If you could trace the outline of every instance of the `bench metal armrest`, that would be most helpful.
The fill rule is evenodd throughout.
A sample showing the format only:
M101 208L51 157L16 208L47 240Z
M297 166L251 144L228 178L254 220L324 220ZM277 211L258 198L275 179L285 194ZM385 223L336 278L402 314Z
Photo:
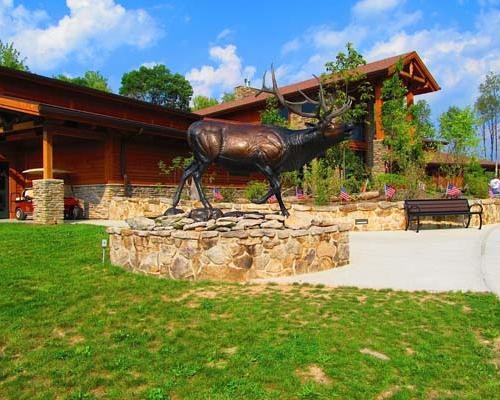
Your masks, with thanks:
M475 206L479 206L480 210L475 212L479 212L481 213L483 212L483 208L482 204L478 203L475 203L469 206L469 212L473 211L471 209Z

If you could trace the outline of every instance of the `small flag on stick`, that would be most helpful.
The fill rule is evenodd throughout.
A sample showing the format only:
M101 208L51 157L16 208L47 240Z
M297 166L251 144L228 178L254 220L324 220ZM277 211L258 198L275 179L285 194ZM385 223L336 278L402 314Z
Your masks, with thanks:
M449 183L447 187L446 195L452 198L460 197L461 193L460 189L451 183Z
M348 202L350 199L350 197L345 187L341 187L340 196L341 201L343 201Z
M213 188L213 196L215 201L221 201L225 199L221 193L219 188Z
M392 200L396 192L396 189L391 185L384 184L384 189L385 195L387 200Z
M267 202L272 204L273 203L277 203L277 199L275 195L272 195L267 201Z
M303 189L296 187L296 198L299 200L303 200L305 198L304 194Z

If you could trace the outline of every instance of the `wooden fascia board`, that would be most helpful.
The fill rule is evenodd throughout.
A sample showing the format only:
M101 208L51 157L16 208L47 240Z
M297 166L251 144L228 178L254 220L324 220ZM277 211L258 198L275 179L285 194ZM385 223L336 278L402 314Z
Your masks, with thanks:
M0 96L0 108L8 109L8 110L25 113L27 114L39 116L40 114L40 104L36 102L5 96Z

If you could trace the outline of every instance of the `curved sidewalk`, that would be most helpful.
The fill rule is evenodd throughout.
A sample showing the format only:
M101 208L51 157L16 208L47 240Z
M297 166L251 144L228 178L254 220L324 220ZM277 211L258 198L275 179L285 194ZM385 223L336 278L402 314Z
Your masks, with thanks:
M350 233L351 253L351 265L315 273L265 280L280 283L301 283L322 284L330 286L350 286L364 288L405 290L412 291L423 290L436 292L453 291L493 292L500 296L500 225L488 225L480 231L474 228L458 229L423 230L418 234L412 231L372 232L354 232Z

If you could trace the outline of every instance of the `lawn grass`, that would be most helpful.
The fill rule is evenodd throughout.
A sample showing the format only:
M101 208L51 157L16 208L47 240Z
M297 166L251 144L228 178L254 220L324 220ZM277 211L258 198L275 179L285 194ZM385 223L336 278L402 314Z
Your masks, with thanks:
M495 296L487 294L447 294L411 293L302 286L267 286L167 281L134 274L100 263L100 240L105 237L104 228L80 225L49 227L0 223L0 399L273 399L499 399L499 368L500 304Z

